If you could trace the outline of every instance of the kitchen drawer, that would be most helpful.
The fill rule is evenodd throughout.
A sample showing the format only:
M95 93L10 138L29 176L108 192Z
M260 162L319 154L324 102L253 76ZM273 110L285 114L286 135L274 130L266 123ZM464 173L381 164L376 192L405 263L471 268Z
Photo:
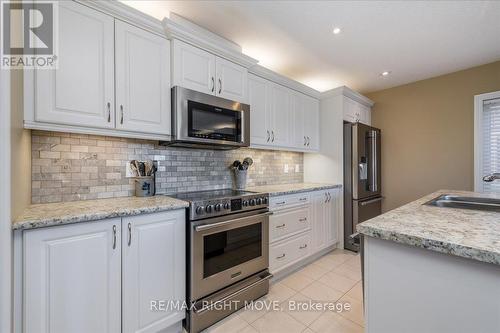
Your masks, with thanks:
M296 236L285 240L271 245L269 250L270 256L269 262L270 268L271 273L275 272L280 269L301 259L308 256L310 254L311 244L311 236L309 231L304 233Z
M291 207L308 204L310 201L310 193L300 193L302 194L284 195L286 196L272 197L270 199L270 210L274 211Z
M279 211L270 216L269 220L270 238L270 242L272 242L297 233L309 229L311 224L310 219L310 210L308 206L300 206L298 207Z

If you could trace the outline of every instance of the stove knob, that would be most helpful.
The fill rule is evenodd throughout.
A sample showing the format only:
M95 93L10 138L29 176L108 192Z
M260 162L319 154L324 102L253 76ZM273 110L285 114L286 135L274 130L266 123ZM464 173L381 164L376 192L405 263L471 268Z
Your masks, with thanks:
M261 205L262 203L262 198L257 198L256 203L258 204L256 205Z
M214 206L212 205L207 205L205 208L206 213L211 213L213 210Z
M250 206L255 206L256 202L256 200L255 199L251 199L250 202Z
M246 207L250 204L249 203L248 200L244 200L243 202L243 206Z
M267 204L268 202L268 198L267 197L263 197L262 202L263 204Z
M196 209L195 213L199 215L203 214L204 210L204 207L202 206L198 206Z
M225 207L223 208L227 210L230 209L230 204L229 203L225 203L223 207Z
M215 205L215 211L219 212L220 210L221 212L222 204L219 203Z

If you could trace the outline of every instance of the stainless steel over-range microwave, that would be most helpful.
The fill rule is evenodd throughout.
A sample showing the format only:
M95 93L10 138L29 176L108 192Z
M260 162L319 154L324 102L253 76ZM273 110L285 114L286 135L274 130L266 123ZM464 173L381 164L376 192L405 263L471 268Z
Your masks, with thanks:
M172 140L160 144L167 145L200 148L225 149L233 149L241 147L248 147L250 143L250 106L242 103L176 86L172 88Z

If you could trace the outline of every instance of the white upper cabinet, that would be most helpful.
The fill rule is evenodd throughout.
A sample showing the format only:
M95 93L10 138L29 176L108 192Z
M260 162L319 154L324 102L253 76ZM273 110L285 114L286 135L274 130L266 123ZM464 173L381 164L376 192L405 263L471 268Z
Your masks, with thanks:
M248 72L246 68L221 58L217 57L216 59L217 95L224 98L245 103L247 102L248 90Z
M71 1L61 1L59 7L59 23L58 27L59 39L58 70L36 70L34 77L34 120L41 122L97 127L102 128L115 128L114 109L114 18Z
M170 43L167 39L161 37L120 21L116 21L115 31L116 63L116 127L123 130L164 134L170 134L171 130L170 75L169 71Z
M270 86L271 90L270 92L271 104L270 103L271 111L271 138L270 142L274 145L284 147L289 146L291 139L291 121L290 98L291 94L289 89L280 85L272 83Z
M216 56L206 51L176 39L173 40L173 55L172 68L173 86L179 86L208 94L219 96L228 99L240 102L247 103L248 95L248 72L246 68L237 64Z
M315 151L319 150L319 101L316 99L302 94L303 106L303 132L306 139L306 146L307 150ZM297 128L297 124L295 124L295 128Z
M249 103L251 107L250 111L251 133L251 144L256 145L268 145L270 141L270 130L271 126L270 121L270 101L269 96L270 90L269 85L269 81L249 73L248 82L248 89Z
M291 114L293 126L293 134L292 145L299 148L306 149L307 147L307 140L305 132L304 113L304 106L303 99L300 93L296 92L292 92L290 97L291 105Z
M151 311L151 301L158 300L179 301L181 305L185 298L185 214L183 210L166 212L123 218L122 225L123 234L122 241L123 271L122 275L123 293L123 333L148 332L158 332L180 321L186 316L182 309L165 311Z
M121 333L121 248L120 244L121 226L121 218L104 221L28 230L23 233L23 305L23 332L30 333L100 332L109 333Z
M208 94L215 94L216 82L215 74L216 62L216 56L210 53L191 45L175 39L173 42L173 50L172 73L173 80L172 84L175 86L180 86Z
M352 99L343 95L342 104L343 102L343 110L344 120L351 122L359 122L363 123L367 125L371 125L371 108Z

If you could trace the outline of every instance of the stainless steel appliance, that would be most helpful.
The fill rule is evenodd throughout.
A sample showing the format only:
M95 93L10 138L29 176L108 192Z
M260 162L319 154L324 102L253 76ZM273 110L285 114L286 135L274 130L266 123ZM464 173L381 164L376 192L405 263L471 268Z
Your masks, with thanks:
M187 250L187 301L191 306L187 313L185 326L188 332L199 332L239 309L245 306L245 302L249 302L268 293L269 287L269 279L273 276L268 272L269 258L269 225L268 194L257 193L227 189L223 190L181 193L174 196L191 204L188 209Z
M359 237L356 233L356 225L362 222L381 214L381 202L383 198L381 195L381 160L380 156L381 130L361 123L344 123L344 248L354 251L359 251Z
M250 142L250 106L245 104L202 93L177 86L172 88L172 119L171 123L172 129L172 141L159 142L164 145L200 148L223 149L232 149L249 146Z

